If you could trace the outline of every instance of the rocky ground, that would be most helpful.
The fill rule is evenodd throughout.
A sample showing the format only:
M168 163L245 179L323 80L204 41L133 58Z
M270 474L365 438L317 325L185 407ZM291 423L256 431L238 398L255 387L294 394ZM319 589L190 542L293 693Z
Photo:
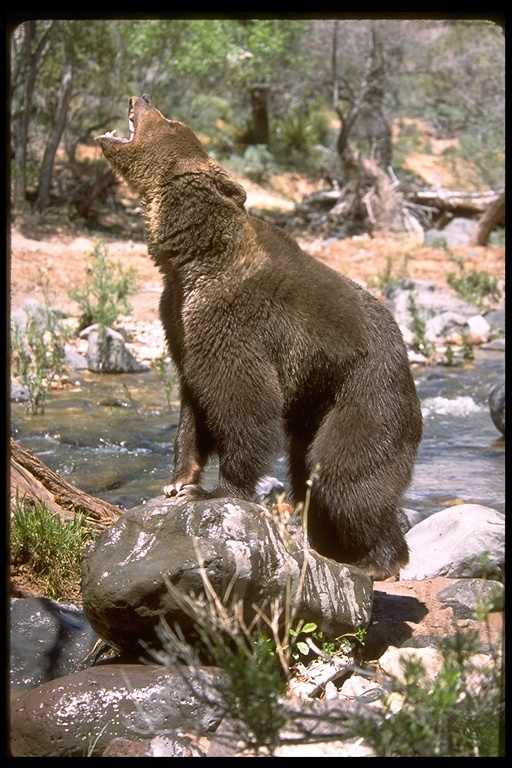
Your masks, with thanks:
M11 229L10 290L10 305L12 311L30 299L44 301L45 283L50 288L52 303L76 316L78 307L69 297L69 290L84 285L87 279L87 268L95 244L100 236L106 240L110 256L138 273L137 294L130 299L134 323L158 323L157 307L160 288L160 275L147 254L139 215L135 214L125 218L127 237L114 237L108 233L87 230L78 223L50 213L36 219L29 215L17 217ZM350 277L375 288L389 269L388 259L392 257L392 274L395 278L405 266L407 276L432 282L436 287L452 292L447 282L447 272L456 271L456 263L444 248L424 247L410 236L402 235L369 237L365 236L345 240L323 239L304 234L297 238L302 246L313 255ZM399 610L406 602L393 600L398 595L414 596L426 608L423 616L396 616L397 627L407 625L413 634L446 634L454 624L453 612L437 602L436 595L444 586L435 579L422 582L375 583L376 598L385 612ZM290 173L275 180L272 188L259 187L246 180L240 180L248 192L248 207L255 212L290 211L295 201L319 186ZM462 258L472 270L483 271L494 277L503 278L505 263L504 246L492 246L484 248L452 248L454 257ZM13 588L18 597L41 596L41 587L28 568L17 575ZM124 223L118 214L114 222L116 226Z

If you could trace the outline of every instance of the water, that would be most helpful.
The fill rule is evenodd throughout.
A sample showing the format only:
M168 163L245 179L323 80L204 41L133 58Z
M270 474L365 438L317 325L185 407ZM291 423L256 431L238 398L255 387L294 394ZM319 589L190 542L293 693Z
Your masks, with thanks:
M179 409L176 392L169 406L163 385L154 372L121 375L97 374L82 371L75 376L77 383L69 390L50 391L44 415L27 415L25 403L13 403L11 409L11 433L20 445L33 451L45 463L69 482L82 490L127 509L161 494L163 485L169 482ZM419 451L413 481L405 499L405 506L429 515L457 501L482 504L505 512L505 439L492 423L488 403L489 392L504 376L504 353L479 350L475 361L453 368L435 366L416 370L415 375L424 415L424 437ZM208 487L216 483L216 465L207 467L204 484ZM286 481L286 465L280 460L272 473L282 481Z
M432 513L452 504L455 500L486 505L505 513L505 440L494 424L490 415L488 397L493 386L504 379L504 354L480 351L475 361L460 368L433 367L422 370L415 376L424 416L424 435L419 451L412 484L406 496L406 506Z

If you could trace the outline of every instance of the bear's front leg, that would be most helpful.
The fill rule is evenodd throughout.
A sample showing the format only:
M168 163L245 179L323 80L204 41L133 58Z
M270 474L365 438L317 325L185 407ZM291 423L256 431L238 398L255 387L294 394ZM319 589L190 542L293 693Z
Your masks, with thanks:
M179 421L177 434L174 446L174 469L170 483L163 487L164 496L173 497L188 498L193 490L198 492L202 491L198 485L203 470L209 456L214 451L214 443L200 410L195 407L191 398L186 392L182 390Z
M217 402L210 401L207 417L198 418L198 412L188 407L180 421L179 434L176 443L176 465L171 484L165 488L164 493L181 499L196 500L229 497L250 500L254 497L256 486L261 477L269 473L272 462L278 455L283 446L282 397L275 373L269 366L265 372L260 365L257 371L239 355L239 366L235 369L237 377L224 377L223 386L208 390L216 393ZM217 486L211 490L206 490L199 486L200 472L199 467L203 468L207 453L205 446L216 452L219 460L219 478ZM210 443L204 442L208 435Z

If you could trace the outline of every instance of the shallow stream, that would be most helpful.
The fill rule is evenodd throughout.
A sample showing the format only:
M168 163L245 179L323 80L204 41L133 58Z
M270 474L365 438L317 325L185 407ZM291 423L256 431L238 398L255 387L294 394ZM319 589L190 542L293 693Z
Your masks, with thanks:
M82 490L128 509L161 494L161 487L169 481L173 447L179 411L178 395L174 391L169 405L163 383L155 372L112 375L76 372L73 389L49 391L44 415L27 415L26 403L11 403L11 435L24 447L31 450L54 471ZM424 412L424 436L419 452L413 481L405 499L405 506L429 515L456 501L487 505L501 512L505 512L505 441L490 417L488 398L492 387L503 379L505 366L504 353L479 350L475 360L458 367L437 366L417 369L414 373ZM286 482L286 464L280 460L271 474ZM212 487L216 481L215 464L207 468L204 484Z

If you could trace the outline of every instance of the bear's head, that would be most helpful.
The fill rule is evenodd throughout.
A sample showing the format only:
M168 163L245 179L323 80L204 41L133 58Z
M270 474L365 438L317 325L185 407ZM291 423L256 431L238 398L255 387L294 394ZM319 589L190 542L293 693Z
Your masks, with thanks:
M130 97L128 111L128 122L129 138L117 137L114 130L94 139L100 145L105 156L112 166L126 181L132 190L144 198L157 194L161 188L172 183L172 178L192 174L205 174L209 176L222 193L233 200L238 206L243 207L247 195L242 187L229 177L228 173L207 154L200 141L191 129L181 122L165 118L153 105L149 95L145 94L139 97Z

